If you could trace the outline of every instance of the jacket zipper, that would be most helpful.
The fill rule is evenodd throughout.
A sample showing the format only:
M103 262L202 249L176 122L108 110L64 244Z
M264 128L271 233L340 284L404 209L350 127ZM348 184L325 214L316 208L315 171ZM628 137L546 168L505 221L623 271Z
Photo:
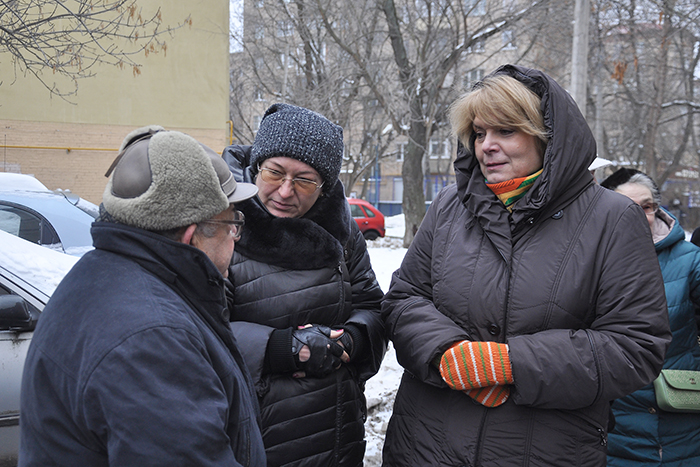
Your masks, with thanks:
M600 445L605 447L607 444L607 434L604 428L600 425L587 417L585 417L578 413L574 412L568 412L566 413L571 413L571 415L587 424L592 427L596 430L600 438Z

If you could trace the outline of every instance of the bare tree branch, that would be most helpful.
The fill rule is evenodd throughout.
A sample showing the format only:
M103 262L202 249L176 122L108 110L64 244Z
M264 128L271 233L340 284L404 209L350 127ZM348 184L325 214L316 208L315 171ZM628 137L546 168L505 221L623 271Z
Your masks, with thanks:
M163 35L192 22L189 17L173 26L164 26L160 9L153 13L145 14L139 6L137 0L0 0L0 52L9 54L16 79L19 74L31 74L54 95L66 98L77 93L79 80L94 76L96 64L106 64L121 67L131 67L133 74L140 74L140 64L135 60L138 54L167 53L167 45ZM52 74L66 79L70 84L69 89L63 89L51 78Z

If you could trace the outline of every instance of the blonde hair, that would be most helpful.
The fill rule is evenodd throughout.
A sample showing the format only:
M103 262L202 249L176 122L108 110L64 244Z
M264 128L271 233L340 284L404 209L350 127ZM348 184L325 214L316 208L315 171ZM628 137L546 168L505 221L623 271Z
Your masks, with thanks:
M459 98L450 108L450 120L453 132L465 147L469 147L470 139L473 133L473 121L477 116L488 126L511 128L536 137L542 154L549 139L540 108L541 98L522 83L511 76L501 74L489 76L479 83L475 89Z

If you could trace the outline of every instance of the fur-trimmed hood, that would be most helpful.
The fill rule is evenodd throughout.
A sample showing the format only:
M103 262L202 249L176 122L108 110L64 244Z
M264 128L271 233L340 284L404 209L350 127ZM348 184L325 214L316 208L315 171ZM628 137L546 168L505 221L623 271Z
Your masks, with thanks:
M338 181L329 192L323 194L302 218L281 218L271 215L257 196L241 203L236 203L236 207L244 213L246 219L241 239L236 244L235 251L246 257L258 261L292 270L305 270L336 266L344 257L344 246L350 237L350 214L342 183ZM224 152L223 157L239 181L253 183L248 164L250 153L250 146L229 146Z

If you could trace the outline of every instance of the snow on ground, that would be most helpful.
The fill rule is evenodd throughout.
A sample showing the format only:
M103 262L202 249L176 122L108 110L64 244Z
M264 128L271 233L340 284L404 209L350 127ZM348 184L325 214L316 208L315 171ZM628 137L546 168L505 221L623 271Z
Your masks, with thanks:
M367 445L365 456L365 467L381 466L381 452L388 421L393 407L393 403L403 370L397 362L393 349L390 345L379 372L366 383L365 394L367 399L368 417L365 425ZM400 265L407 249L402 248L404 230L403 215L385 218L387 232L385 237L368 243L368 248L373 268L380 286L384 292L388 291L392 274Z

